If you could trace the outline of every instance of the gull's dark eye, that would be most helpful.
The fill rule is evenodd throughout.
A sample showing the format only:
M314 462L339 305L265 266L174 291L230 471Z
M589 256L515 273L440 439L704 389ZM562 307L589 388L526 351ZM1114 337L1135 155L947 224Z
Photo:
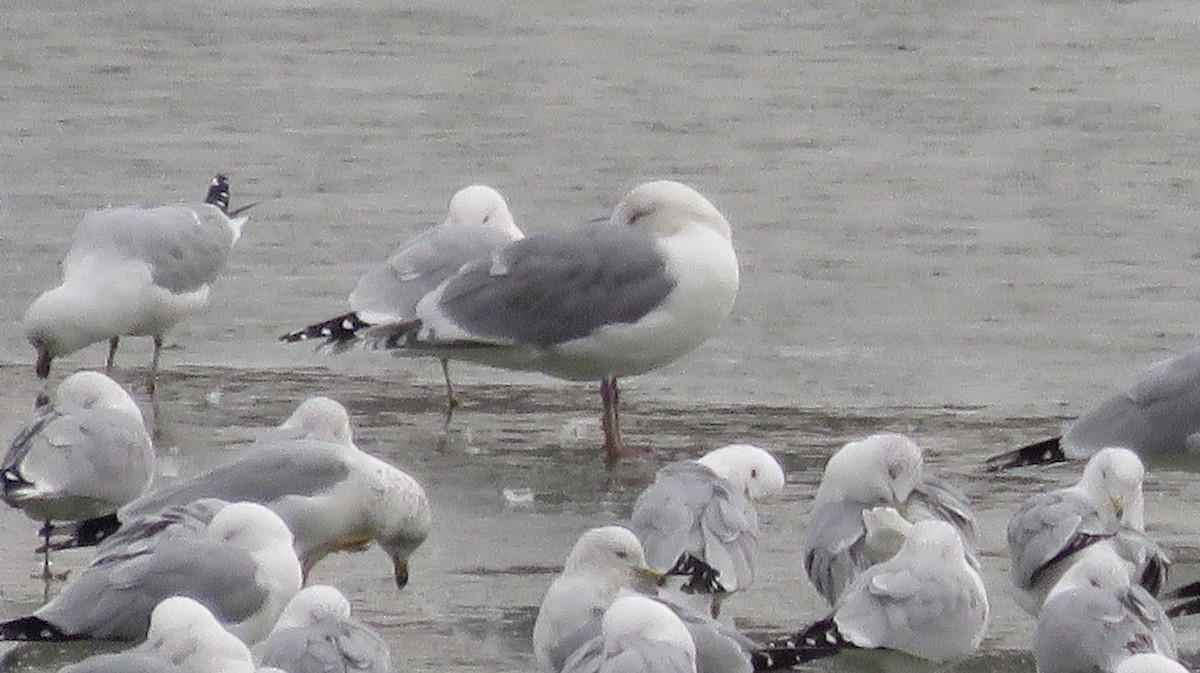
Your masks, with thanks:
M758 471L755 467L755 469L752 469L750 475L752 479L756 479L758 475Z
M619 550L616 553L617 558L626 559L629 557L629 552L624 550Z

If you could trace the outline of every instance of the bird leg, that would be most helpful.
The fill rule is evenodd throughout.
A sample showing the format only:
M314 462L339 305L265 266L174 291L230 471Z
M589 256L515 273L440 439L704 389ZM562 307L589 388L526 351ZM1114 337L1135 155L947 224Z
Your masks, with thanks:
M115 354L119 344L119 336L114 336L109 339L109 348L105 368L105 375L111 375L114 367L115 358Z
M156 384L156 376L160 358L163 342L161 335L155 335L153 338L153 352L150 370L147 377L147 392L152 398L155 396Z
M455 409L459 406L460 402L455 393L451 379L449 369L449 361L445 358L441 358L440 360L445 382L446 394L447 399L446 420L447 425L448 425Z

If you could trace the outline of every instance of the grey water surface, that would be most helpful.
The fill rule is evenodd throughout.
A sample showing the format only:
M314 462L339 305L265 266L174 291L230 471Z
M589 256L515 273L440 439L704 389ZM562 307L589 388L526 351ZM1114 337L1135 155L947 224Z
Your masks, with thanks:
M909 433L926 449L933 467L965 488L976 506L993 617L984 647L958 670L1032 671L1032 623L1008 597L1003 527L1022 498L1073 481L1079 465L993 476L980 470L984 457L1048 435L1154 361L1196 346L1200 109L1200 5L1186 0L914 0L902 2L743 0L568 2L188 0L0 2L0 129L0 438L15 435L39 390L19 321L30 300L57 281L57 265L83 212L104 206L200 199L214 171L231 175L234 206L260 200L206 313L173 330L163 360L157 414L140 390L151 349L145 339L125 339L117 356L118 378L139 392L168 474L189 474L225 460L310 394L327 394L350 407L361 445L411 471L425 484L435 507L436 530L413 559L411 585L396 592L382 552L335 556L319 564L312 579L337 585L388 639L399 671L532 671L531 628L541 596L580 531L627 517L633 499L661 464L744 439L774 449L790 475L783 495L764 505L760 581L726 604L724 617L756 636L777 636L824 615L796 551L824 459L840 444L884 429ZM360 351L334 357L275 342L279 334L341 312L358 275L401 240L440 219L454 190L479 181L501 189L527 232L572 226L603 215L636 183L663 176L690 183L711 199L731 221L744 275L731 320L702 348L660 371L623 382L625 437L654 451L650 458L603 470L595 386L455 364L463 406L446 426L438 364ZM1187 468L1151 467L1146 489L1149 529L1177 558L1176 582L1200 577L1200 486ZM34 521L0 510L0 619L26 614L41 603ZM96 645L0 647L6 669L48 671L96 650ZM104 361L97 345L57 362L53 380ZM1200 621L1179 623L1184 653L1193 661L1200 646ZM58 571L83 566L86 552L58 556Z

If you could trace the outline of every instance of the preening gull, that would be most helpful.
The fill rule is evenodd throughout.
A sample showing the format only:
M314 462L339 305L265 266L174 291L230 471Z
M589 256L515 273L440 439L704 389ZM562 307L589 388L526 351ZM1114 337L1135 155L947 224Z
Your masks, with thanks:
M1090 557L1073 565L1049 593L1038 617L1034 646L1035 661L1039 673L1073 673L1090 672L1113 673L1123 660L1137 653L1151 652L1174 659L1177 655L1175 632L1164 610L1154 597L1139 586L1130 584L1128 573L1121 560L1114 555Z
M690 634L680 619L666 606L646 596L630 595L618 598L606 611L601 621L601 632L599 636L574 652L562 669L562 673L696 673L696 647Z
M422 232L397 247L386 261L373 267L360 277L349 297L351 312L321 322L282 336L281 341L292 342L319 339L338 352L360 341L361 331L373 325L409 321L417 318L416 309L419 300L468 263L484 258L501 247L525 236L514 222L504 197L492 187L473 185L458 191L450 201L447 218L440 224ZM457 406L446 358L441 358L450 410Z
M61 669L60 673L254 673L255 665L250 651L243 642L223 627L205 606L193 599L175 595L162 601L152 611L146 641L134 648L120 653L97 655Z
M151 612L159 602L174 595L186 595L205 603L231 632L249 644L267 635L289 599L301 588L301 568L292 546L292 535L282 520L262 504L242 502L227 505L214 516L203 539L179 538L163 541L151 549L90 567L70 582L59 595L29 616L0 623L0 639L11 640L142 639L147 633Z
M654 482L636 498L631 517L631 528L641 541L650 566L662 574L687 563L700 563L715 573L720 589L717 594L702 594L676 580L664 588L673 600L716 615L721 601L731 593L745 589L754 581L757 549L758 521L754 501L778 492L784 487L784 472L777 460L764 449L749 444L736 444L719 448L698 459L672 463L658 470Z
M814 500L813 511L805 530L803 560L809 580L832 607L841 594L860 572L885 557L874 538L868 540L866 518L874 522L887 515L875 508L889 507L910 522L922 520L943 520L952 523L969 546L974 534L974 520L964 495L954 487L930 475L923 474L923 452L917 444L902 434L882 433L844 445L828 461Z
M1131 385L1086 411L1073 422L1061 436L1049 438L988 459L988 468L993 470L1085 459L1101 449L1113 446L1125 447L1135 452L1144 460L1183 457L1195 451L1200 433L1200 348L1174 358L1159 361L1143 371Z
M915 523L895 557L870 567L855 577L840 597L831 615L771 649L772 666L781 666L837 655L875 662L901 660L909 665L902 670L935 670L975 653L983 638L989 618L989 604L981 575L954 525L941 521L923 521Z
M296 552L302 561L305 575L325 556L335 551L363 549L377 541L393 562L395 583L402 588L409 579L408 557L423 542L431 527L431 513L423 487L409 474L357 448L349 434L349 418L344 406L327 398L309 398L284 424L270 431L233 461L198 475L165 483L122 508L116 517L82 526L77 545L92 544L124 523L203 498L258 502L272 508L295 533Z
M1017 590L1017 603L1030 614L1037 615L1046 595L1084 550L1093 545L1100 545L1118 554L1129 565L1128 572L1153 591L1157 591L1164 581L1170 562L1158 545L1144 535L1143 465L1134 452L1118 448L1106 448L1095 454L1088 462L1079 481L1074 486L1031 497L1020 507L1008 525L1007 538L1012 563L1010 577Z
M80 371L66 378L57 388L53 400L37 409L32 420L18 433L0 464L3 502L23 511L30 517L45 524L43 532L48 547L52 521L80 521L110 514L139 495L149 486L154 470L154 450L139 408L130 395L115 381L100 372ZM49 578L47 549L42 573Z
M226 176L216 175L203 204L142 208L132 207L110 208L89 213L80 223L62 267L62 284L38 296L24 316L25 335L38 353L36 369L39 378L47 379L53 359L106 339L110 342L106 370L110 374L120 336L153 336L154 352L147 380L148 389L152 395L164 333L181 320L207 307L211 285L220 273L248 217L229 210L229 184Z
M415 319L373 327L366 337L376 345L407 355L428 355L467 360L501 368L536 371L573 381L601 380L606 457L609 465L630 452L620 437L617 379L658 369L695 349L716 332L732 310L738 287L738 265L727 220L709 201L692 188L677 182L659 181L636 186L617 206L608 222L532 236L503 247L489 257L467 265L417 302Z
M385 642L375 631L352 616L349 602L341 592L332 586L316 585L301 590L288 604L276 625L261 646L260 660L263 665L276 667L291 673L326 673L333 671L372 673L392 673L391 655Z

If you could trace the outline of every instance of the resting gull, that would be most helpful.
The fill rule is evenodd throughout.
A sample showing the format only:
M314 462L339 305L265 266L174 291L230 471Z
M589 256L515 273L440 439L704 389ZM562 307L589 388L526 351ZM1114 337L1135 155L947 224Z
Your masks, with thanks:
M111 373L120 336L153 336L154 350L146 385L152 396L164 333L181 320L207 307L211 285L220 273L248 217L229 210L229 180L223 175L216 175L203 204L143 208L131 207L109 208L87 214L78 226L71 248L62 264L62 284L38 296L24 316L25 335L38 353L36 368L38 378L47 379L53 359L106 339L110 342L105 372Z
M419 300L413 319L371 328L366 337L375 345L408 355L428 355L467 360L501 368L536 371L573 381L601 380L602 424L608 465L633 452L620 438L617 378L650 372L685 355L706 341L731 313L738 286L738 264L727 219L699 192L678 182L658 181L637 186L618 204L608 222L537 235L509 244L488 257L467 265Z
M321 322L282 336L281 341L290 342L320 339L338 352L360 341L361 331L373 325L414 320L418 301L466 264L485 257L499 248L525 236L515 224L504 197L493 188L481 184L460 189L451 199L446 220L406 241L394 250L386 261L373 267L360 277L349 297L351 312ZM441 358L449 411L459 404L452 388L447 358Z
M374 630L352 616L349 602L341 592L332 586L316 585L300 590L287 605L274 628L262 644L259 654L260 663L294 673L325 673L332 671L371 673L391 673L392 665L390 653L386 643Z
M681 620L666 606L648 597L628 594L619 598L606 610L601 621L601 634L574 652L564 665L561 673L697 673L696 646L691 635Z

